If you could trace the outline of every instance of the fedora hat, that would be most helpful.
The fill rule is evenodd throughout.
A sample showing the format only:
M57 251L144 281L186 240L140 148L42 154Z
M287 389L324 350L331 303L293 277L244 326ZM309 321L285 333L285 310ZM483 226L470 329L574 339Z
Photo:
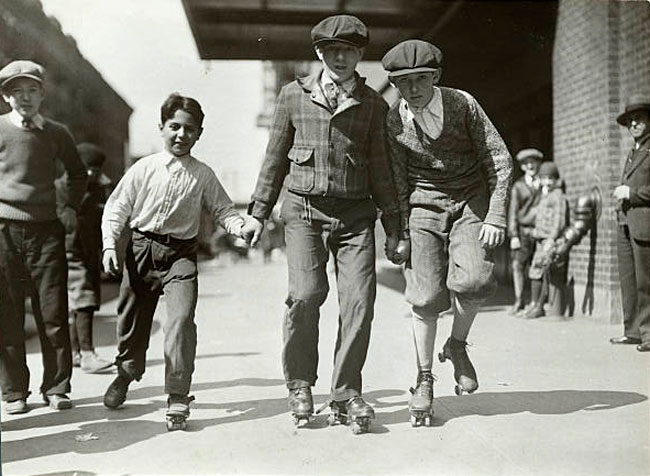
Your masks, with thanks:
M629 116L634 112L644 110L650 112L650 97L641 95L632 95L628 100L626 104L624 112L619 115L616 120L619 124L623 126L627 126L629 121Z

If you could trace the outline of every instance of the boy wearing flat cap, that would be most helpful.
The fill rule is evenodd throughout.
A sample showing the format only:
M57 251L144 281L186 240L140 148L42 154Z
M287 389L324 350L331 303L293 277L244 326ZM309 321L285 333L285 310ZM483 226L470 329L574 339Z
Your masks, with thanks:
M387 235L388 248L392 251L398 243L399 213L396 203L396 192L391 175L385 132L385 116L388 106L380 95L368 87L355 70L368 41L368 30L358 18L347 15L336 15L323 20L312 29L312 43L323 67L318 73L294 81L282 88L278 98L265 159L260 172L249 211L258 221L258 233L271 212L286 178L288 193L282 205L289 273L289 285L284 324L283 367L289 394L289 408L297 419L308 419L313 411L311 388L317 380L319 310L326 298L329 288L326 266L330 252L334 258L340 307L339 327L331 386L331 407L335 415L347 414L350 420L359 419L359 430L374 416L373 409L361 398L362 382L361 372L367 355L376 289L374 229L378 206L382 211L382 222Z
M510 194L510 199L508 213L508 232L510 240L511 259L515 300L510 313L515 314L524 309L523 292L525 288L527 271L533 254L535 242L531 235L535 222L535 207L540 197L540 190L538 172L544 157L540 150L533 148L526 148L518 152L515 157L524 175L514 182Z
M624 165L620 185L615 188L613 195L617 202L618 231L617 248L624 323L624 336L610 339L611 344L636 344L638 352L650 352L650 96L635 95L630 98L626 105L624 112L617 117L617 122L627 128L634 141L634 145L629 153Z
M456 392L474 392L478 387L475 371L466 353L466 340L479 306L495 289L493 249L504 241L506 222L506 207L512 176L512 160L504 142L477 101L469 94L461 90L437 86L442 72L442 53L436 46L420 40L407 40L390 49L381 61L391 80L403 97L391 107L387 117L387 129L394 178L397 188L403 229L411 240L401 240L393 256L393 263L405 262L406 300L411 305L413 331L419 372L410 407L414 424L429 423L432 412L433 387L432 364L438 314L452 306L454 314L452 332L439 355L440 361L451 359L457 384Z
M25 319L24 298L30 295L42 349L43 379L40 388L44 401L57 410L71 408L69 397L72 363L68 325L67 282L67 268L64 243L65 230L73 227L76 221L76 213L86 186L86 170L77 152L71 134L65 126L40 115L40 107L44 97L43 83L45 71L41 64L19 59L0 69L0 86L3 98L11 107L12 111L0 117L0 382L5 412L12 414L30 411L26 401L29 394L29 371L26 364L24 323ZM61 162L66 170L69 194L57 221L55 182L57 161Z

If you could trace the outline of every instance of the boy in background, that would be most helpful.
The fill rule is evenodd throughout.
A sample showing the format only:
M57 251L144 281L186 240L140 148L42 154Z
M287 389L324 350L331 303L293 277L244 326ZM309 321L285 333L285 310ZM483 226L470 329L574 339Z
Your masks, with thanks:
M129 384L134 380L140 381L145 370L145 361L154 313L160 296L164 292L166 299L167 318L164 324L165 392L168 396L167 423L169 430L184 429L193 397L189 396L196 352L197 334L194 319L198 295L197 244L201 210L207 210L217 226L221 225L231 234L240 235L245 222L239 214L212 169L192 156L190 151L201 136L204 113L196 100L173 93L163 102L159 126L163 140L164 151L140 159L125 174L109 197L102 218L103 248L103 264L106 271L113 274L117 272L116 244L123 229L128 226L133 234L127 246L118 304L118 353L116 360L118 375L105 392L103 405L114 410L125 401Z
M528 148L520 151L516 154L516 159L524 175L514 182L511 190L508 214L508 232L510 240L511 259L515 300L511 310L513 315L525 308L523 297L527 279L527 272L534 250L535 241L531 236L535 221L535 207L539 200L540 190L538 172L543 159L543 152L533 148Z
M112 367L112 362L103 359L96 354L93 343L93 322L94 314L101 306L101 252L102 248L101 219L103 208L109 192L110 180L100 171L105 159L105 153L98 147L89 143L79 143L77 150L88 172L88 184L77 215L77 225L72 229L66 231L65 243L68 266L68 295L70 334L73 353L73 366L78 367L85 373L98 373L106 371ZM68 194L67 177L64 173L56 182L57 205L60 209L66 202Z
M568 224L569 214L569 207L557 166L554 162L543 162L538 173L541 187L541 195L536 212L535 224L531 235L535 242L535 249L529 272L531 291L531 307L521 316L528 319L541 317L545 315L544 304L547 300L554 303L554 307L559 313L563 311L564 290L566 277L566 263L554 265L552 258L556 240ZM552 290L559 295L546 296L544 290Z
M77 153L72 136L65 126L41 115L40 109L45 96L43 85L45 70L41 65L27 60L12 61L0 71L0 87L3 98L13 109L0 117L0 383L5 411L10 414L28 412L29 381L30 375L26 362L25 345L25 296L30 295L42 350L43 378L40 390L44 401L57 410L72 408L69 397L72 363L68 324L67 285L67 270L64 241L65 230L75 228L76 214L86 186L87 176L85 168ZM57 219L55 181L57 164L60 160L67 173L68 196Z

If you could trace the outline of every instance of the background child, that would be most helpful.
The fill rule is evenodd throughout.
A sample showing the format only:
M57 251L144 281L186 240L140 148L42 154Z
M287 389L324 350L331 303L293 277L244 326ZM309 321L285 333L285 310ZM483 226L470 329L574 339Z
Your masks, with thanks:
M535 240L530 236L534 227L535 215L535 207L539 200L540 190L538 172L543 159L543 152L533 148L527 148L518 152L516 158L524 175L514 182L511 189L508 216L508 232L510 239L511 259L515 300L510 313L515 314L525 307L523 296L527 280L527 273L534 250Z
M544 304L547 299L554 304L557 311L563 311L564 287L566 276L566 263L558 266L553 266L553 254L555 243L568 223L569 215L569 207L556 164L552 162L543 162L540 168L539 175L541 190L541 195L537 208L534 228L531 235L536 241L534 253L529 272L529 277L531 281L531 307L523 314L523 318L537 318L545 315ZM558 293L558 295L545 296L544 289L548 289Z
M180 422L171 422L169 429L184 428L184 420L189 414L189 393L196 351L197 338L194 317L198 294L197 269L197 238L201 210L207 210L217 225L221 225L230 233L239 235L245 221L237 212L212 169L192 156L190 152L202 133L204 114L197 100L172 93L161 107L160 129L163 140L164 151L140 159L126 173L108 199L102 219L104 249L103 264L106 272L117 272L116 242L125 226L131 228L132 236L127 246L118 304L118 353L116 360L118 375L108 388L104 397L104 405L114 409L125 401L129 384L133 380L140 380L145 370L145 356L148 345L153 317L160 295L164 292L166 299L167 318L164 325L165 391L168 395L168 417L180 418Z
M112 367L112 363L99 357L95 352L93 341L93 318L101 303L101 252L102 248L101 225L101 217L105 201L108 197L110 181L100 170L106 158L102 150L90 143L77 144L77 150L88 171L88 184L77 215L77 225L66 232L65 242L68 267L68 301L70 316L70 332L73 355L73 366L80 367L85 373L94 373L106 371ZM68 194L66 174L56 180L57 204L60 209L66 202Z
M40 108L45 96L43 86L45 68L31 61L19 60L9 64L0 71L0 86L3 98L11 107L12 111L0 117L0 382L5 411L11 414L29 411L26 401L29 394L29 375L25 352L25 296L31 295L33 312L40 338L43 363L43 377L40 392L54 410L71 408L69 396L72 366L68 322L68 312L66 288L67 272L64 242L64 232L75 227L76 213L86 186L86 170L76 151L72 137L65 126L41 116ZM67 173L68 196L57 221L55 182L57 164L60 160Z

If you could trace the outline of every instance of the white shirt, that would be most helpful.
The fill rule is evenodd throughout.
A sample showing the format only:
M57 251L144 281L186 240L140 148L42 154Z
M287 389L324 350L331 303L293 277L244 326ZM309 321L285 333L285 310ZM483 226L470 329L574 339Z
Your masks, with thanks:
M130 228L171 236L178 239L190 239L198 236L201 209L208 211L216 223L221 225L230 233L238 236L245 221L234 208L233 204L214 172L210 167L189 155L179 158L164 151L140 159L127 171L107 200L102 217L103 248L114 248L123 229L127 224Z
M421 108L414 108L408 105L407 101L402 99L408 112L407 117L412 120L414 119L427 135L436 140L441 134L444 121L442 98L439 88L434 86L434 93L428 104Z
M13 110L9 114L9 119L11 123L17 127L22 129L26 129L24 126L24 118L17 111ZM43 130L45 121L42 115L37 114L30 119L32 123L37 129Z

